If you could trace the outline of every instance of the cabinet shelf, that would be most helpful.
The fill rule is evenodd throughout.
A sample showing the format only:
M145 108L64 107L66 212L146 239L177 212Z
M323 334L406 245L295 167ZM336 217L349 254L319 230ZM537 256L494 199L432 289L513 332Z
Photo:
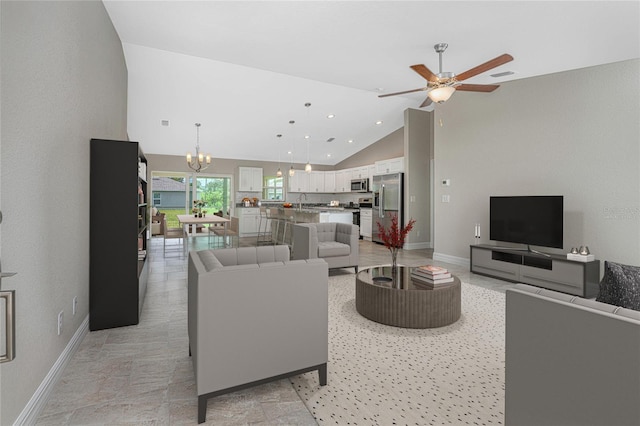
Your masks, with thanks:
M148 261L138 258L139 250L147 249L148 210L146 202L141 203L141 195L146 196L147 190L146 180L139 177L139 164L145 164L142 168L146 173L146 160L137 142L91 139L90 155L90 281L89 304L90 314L89 327L91 331L138 324L146 290L148 271ZM138 198L132 198L135 192Z

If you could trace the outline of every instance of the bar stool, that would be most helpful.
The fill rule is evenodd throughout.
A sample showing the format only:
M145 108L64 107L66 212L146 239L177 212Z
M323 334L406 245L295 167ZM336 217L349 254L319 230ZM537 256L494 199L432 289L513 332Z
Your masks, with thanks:
M273 240L271 232L269 225L270 225L269 210L265 207L260 207L260 211L258 229L256 245L266 244L273 244Z
M292 209L284 209L284 216L283 218L284 226L282 242L280 243L289 245L291 248L292 244L292 233L293 227L292 225L296 223L295 219L295 215ZM287 230L290 233L287 237Z

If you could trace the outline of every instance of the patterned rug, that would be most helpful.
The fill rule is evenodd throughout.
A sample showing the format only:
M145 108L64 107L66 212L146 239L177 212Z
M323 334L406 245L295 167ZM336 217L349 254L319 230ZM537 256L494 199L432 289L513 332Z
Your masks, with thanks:
M355 275L329 277L329 357L327 386L319 387L316 371L291 378L296 391L320 425L381 425L404 424L420 425L467 424L504 424L504 317L505 297L502 293L462 283L462 316L456 323L442 328L418 330L397 328L372 322L359 315L355 308Z

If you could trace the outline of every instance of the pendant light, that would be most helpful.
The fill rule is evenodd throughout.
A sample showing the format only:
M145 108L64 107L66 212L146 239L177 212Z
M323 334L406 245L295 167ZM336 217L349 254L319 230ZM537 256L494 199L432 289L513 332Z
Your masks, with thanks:
M306 134L305 138L307 141L307 162L305 166L305 172L307 173L311 173L312 169L312 167L309 160L309 140L310 136ZM312 104L308 102L304 104L307 109L307 118L309 118L309 108Z
M194 158L189 151L186 155L186 160L189 167L195 171L198 172L207 168L211 165L211 156L208 154L204 154L200 152L199 139L199 129L202 123L195 123L196 129L196 153Z
M288 153L291 155L290 162L289 176L292 177L295 175L295 171L293 167L293 138L292 140L292 148L290 152ZM289 123L289 124L293 125L295 122L294 120L290 120Z
M280 155L280 149L279 144L280 146L279 142L277 145L278 155L278 168L276 173L276 177L282 177L283 175L281 168ZM278 139L282 137L282 134L278 134L276 135Z

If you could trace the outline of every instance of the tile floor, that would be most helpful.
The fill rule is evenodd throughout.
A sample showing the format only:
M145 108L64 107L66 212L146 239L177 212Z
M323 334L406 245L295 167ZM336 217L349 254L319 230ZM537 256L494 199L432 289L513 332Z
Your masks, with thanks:
M188 353L187 320L186 263L179 240L167 240L167 253L163 256L163 239L155 236L149 244L150 276L140 324L108 330L89 332L67 367L38 420L38 425L78 425L101 424L136 425L197 424L197 398L191 361ZM292 425L316 425L315 420L298 397L289 381L287 379L211 399L208 404L207 424L224 425L254 424L259 425L287 424ZM382 245L360 241L360 263L362 267L390 263L390 253ZM512 284L470 274L468 268L442 263L466 282L500 291ZM398 264L415 266L426 263L431 257L432 250L399 251ZM203 249L207 247L207 237L203 236L190 243L190 248ZM240 246L255 245L255 238L240 238ZM332 272L342 274L352 269Z

